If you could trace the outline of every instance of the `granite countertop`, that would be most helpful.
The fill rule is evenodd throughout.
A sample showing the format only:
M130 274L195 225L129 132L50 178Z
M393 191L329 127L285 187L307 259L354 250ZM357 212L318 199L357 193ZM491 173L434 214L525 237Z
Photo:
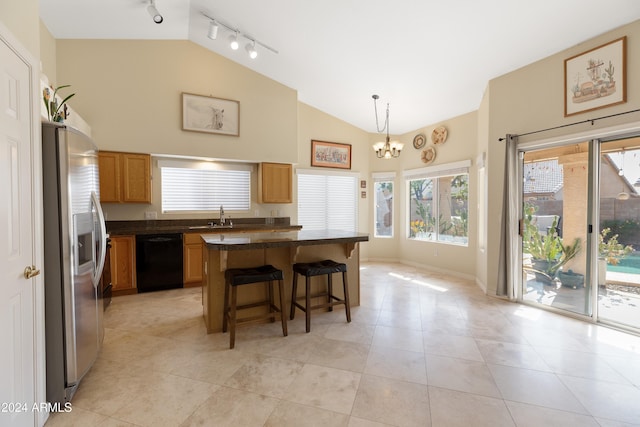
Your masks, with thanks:
M203 233L202 237L208 249L224 251L233 250L259 249L292 246L298 246L317 245L337 243L352 243L365 241L369 241L369 235L365 233L361 233L338 230L299 230L297 231L284 231L280 232L233 234L223 233L213 234Z
M291 225L289 217L280 217L276 218L234 218L232 227L227 227L215 226L211 227L206 224L210 221L204 220L152 220L130 221L107 221L105 225L110 236L125 235L158 234L191 233L209 234L216 233L222 233L231 234L264 231L266 232L299 230L303 227L299 225ZM217 224L218 220L213 221Z

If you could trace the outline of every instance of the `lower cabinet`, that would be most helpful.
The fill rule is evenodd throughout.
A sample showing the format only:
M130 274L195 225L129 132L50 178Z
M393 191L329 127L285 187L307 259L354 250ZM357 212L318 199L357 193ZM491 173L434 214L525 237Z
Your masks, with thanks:
M111 271L112 288L114 295L121 294L136 293L135 254L135 236L131 235L125 236L115 236L111 237L110 261Z
M185 287L201 286L203 279L203 261L202 257L203 251L203 244L200 233L185 233L183 240L183 273L184 277L183 282Z

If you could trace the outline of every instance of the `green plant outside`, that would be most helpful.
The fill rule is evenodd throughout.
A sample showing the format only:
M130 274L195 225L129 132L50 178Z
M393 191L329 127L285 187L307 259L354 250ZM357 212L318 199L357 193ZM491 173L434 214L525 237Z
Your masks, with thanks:
M611 231L609 227L601 229L599 236L598 247L599 257L606 260L609 265L617 265L622 258L633 252L633 247L630 245L624 245L618 242L618 234L614 234L608 238L607 237Z
M544 275L552 279L556 276L558 271L568 262L577 256L581 249L581 239L577 238L569 245L564 245L563 240L558 233L558 218L555 218L549 230L546 235L541 234L537 227L533 222L533 218L538 208L530 204L525 204L523 211L524 214L522 235L523 237L523 252L530 254L534 261L547 261L544 270L533 270Z
M443 215L439 214L437 220L432 211L432 205L420 201L426 199L426 194L433 191L434 182L430 179L418 180L414 180L410 181L410 191L416 204L416 209L415 213L420 219L410 221L409 238L416 238L424 235L428 239L433 241L436 237L436 228L439 235L446 235L456 237L468 237L468 210L464 207L468 199L468 175L458 175L453 177L451 181L452 197L445 198L445 202L449 203L450 212L454 218L445 219ZM451 200L456 202L452 205Z

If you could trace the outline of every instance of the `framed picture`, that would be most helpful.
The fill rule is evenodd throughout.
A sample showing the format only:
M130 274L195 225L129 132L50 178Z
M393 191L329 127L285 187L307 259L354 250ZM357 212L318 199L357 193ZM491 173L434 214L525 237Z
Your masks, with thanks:
M626 36L564 60L565 117L626 102Z
M346 169L351 169L351 144L346 144L329 142L312 140L311 155L311 166L326 167Z
M239 102L225 99L187 93L183 93L182 96L183 130L210 133L235 136L239 136Z

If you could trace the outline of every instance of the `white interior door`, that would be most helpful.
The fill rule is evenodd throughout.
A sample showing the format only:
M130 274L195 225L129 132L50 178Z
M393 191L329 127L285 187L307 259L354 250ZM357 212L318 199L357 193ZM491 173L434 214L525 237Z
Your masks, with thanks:
M31 72L28 64L7 45L4 39L0 37L0 201L0 294L0 372L0 421L0 425L23 426L34 426L37 414L32 410L35 399L35 365L34 333L35 279L26 277L25 268L32 266L35 261L33 208L32 203L32 144L34 140L31 112L32 97Z

